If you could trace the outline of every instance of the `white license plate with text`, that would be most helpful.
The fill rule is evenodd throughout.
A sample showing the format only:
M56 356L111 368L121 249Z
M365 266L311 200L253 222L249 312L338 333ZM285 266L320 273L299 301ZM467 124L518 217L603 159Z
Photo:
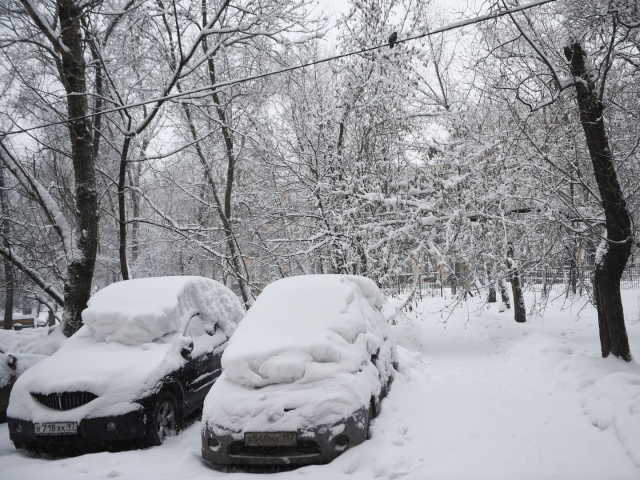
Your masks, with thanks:
M77 430L78 424L75 422L57 422L53 423L38 423L34 424L34 430L35 435L73 435L77 434Z
M244 434L245 445L250 446L295 446L297 443L297 432L248 432Z

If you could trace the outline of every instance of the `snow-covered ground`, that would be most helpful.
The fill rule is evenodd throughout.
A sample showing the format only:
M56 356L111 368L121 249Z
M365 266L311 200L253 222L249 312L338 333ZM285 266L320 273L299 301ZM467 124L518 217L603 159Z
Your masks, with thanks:
M546 308L543 316L531 316L526 324L515 324L510 311L499 313L497 306L483 307L473 299L458 306L448 318L439 312L447 302L439 298L427 298L391 328L399 346L401 370L372 428L372 439L349 451L329 465L308 467L276 474L281 478L336 479L406 478L411 479L640 479L640 365L600 358L595 310L577 304L562 310L562 297ZM163 446L141 451L95 454L56 460L36 458L14 450L5 425L0 426L0 477L4 480L113 478L166 480L219 478L230 474L210 468L200 458L200 423L196 423L176 438L169 439ZM640 290L623 291L629 337L635 358L640 359ZM240 479L256 476L250 473L235 472L230 476ZM533 294L527 295L528 309L533 305Z

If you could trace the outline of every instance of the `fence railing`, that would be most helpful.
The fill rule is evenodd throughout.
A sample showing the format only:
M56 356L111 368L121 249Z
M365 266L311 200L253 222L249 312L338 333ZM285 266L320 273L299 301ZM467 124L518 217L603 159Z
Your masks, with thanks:
M593 275L594 271L590 269L575 269L573 277L569 268L549 268L544 269L526 270L521 273L521 282L525 291L546 292L567 292L571 293L575 290L576 294L580 295L592 289ZM419 297L428 296L437 296L450 295L454 290L463 294L467 291L476 296L476 279L470 276L442 278L438 274L430 273L419 275L416 293ZM404 295L412 292L414 279L413 274L402 274L397 276L395 281L385 287L386 293L393 295ZM623 273L621 280L621 288L625 289L632 288L640 288L640 267L629 267ZM480 283L483 284L484 279L480 279Z

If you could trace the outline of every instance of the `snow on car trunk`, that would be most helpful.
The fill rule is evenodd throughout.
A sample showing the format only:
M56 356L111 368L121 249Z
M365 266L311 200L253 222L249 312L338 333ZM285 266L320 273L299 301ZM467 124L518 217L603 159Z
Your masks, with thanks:
M372 280L362 277L343 275L310 275L285 278L267 286L247 314L229 343L222 358L223 373L207 396L203 414L204 423L213 431L239 434L243 431L287 431L334 424L369 406L371 398L380 394L382 384L392 377L396 356L394 344L390 338L386 321L380 309L384 302L384 296Z
M234 294L225 286L212 280L200 277L184 276L173 276L130 280L112 284L96 293L88 302L88 308L82 312L83 321L98 341L117 342L129 345L139 345L153 341L168 333L179 330L194 314L199 313L204 323L221 328L227 336L231 335L236 325L244 314Z

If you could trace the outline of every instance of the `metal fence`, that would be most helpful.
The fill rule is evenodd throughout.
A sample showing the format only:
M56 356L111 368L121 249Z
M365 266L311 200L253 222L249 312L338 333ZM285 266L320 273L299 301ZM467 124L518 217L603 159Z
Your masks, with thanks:
M591 290L594 270L588 269L576 269L573 279L569 268L549 268L544 269L524 270L521 274L521 279L524 290L538 292L566 292L573 293L575 284L575 293L580 295ZM436 273L420 274L416 291L418 297L451 295L455 289L458 293L464 293L467 289L473 295L477 294L476 279L470 276L454 278L442 278ZM387 294L396 296L409 294L413 288L414 278L412 274L402 274L397 276L395 280L385 288ZM621 280L621 288L625 289L634 288L640 288L640 267L629 267L623 273ZM480 284L484 285L484 279L480 279Z

